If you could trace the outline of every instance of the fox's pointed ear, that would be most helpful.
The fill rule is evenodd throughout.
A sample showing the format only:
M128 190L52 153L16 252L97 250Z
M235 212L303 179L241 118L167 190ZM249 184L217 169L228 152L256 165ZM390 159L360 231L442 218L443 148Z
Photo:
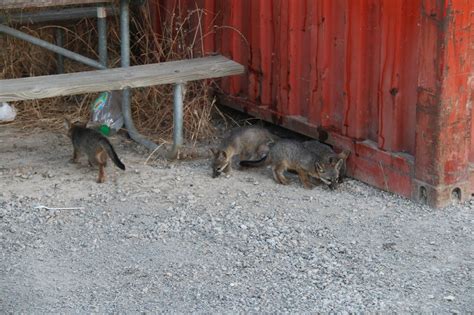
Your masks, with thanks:
M219 151L219 155L223 155L221 156L225 159L227 159L227 155L225 151Z
M347 159L351 152L349 150L346 150L342 151L342 152L338 154L338 157L341 159L345 159L343 160Z
M66 118L64 118L64 126L66 129L70 129L71 125L71 122Z
M317 171L321 173L324 172L324 169L319 162L316 162L315 165Z
M345 159L341 159L336 163L335 168L337 171L341 171L340 170L342 167L344 160Z

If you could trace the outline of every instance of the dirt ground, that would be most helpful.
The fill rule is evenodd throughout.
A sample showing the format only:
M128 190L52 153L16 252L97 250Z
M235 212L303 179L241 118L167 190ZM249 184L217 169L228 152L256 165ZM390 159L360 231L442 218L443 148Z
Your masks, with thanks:
M83 159L81 165L70 164L72 147L65 134L43 131L27 135L10 125L0 126L0 313L103 312L274 312L355 311L465 313L474 311L473 268L473 202L440 210L433 210L350 179L334 192L322 187L305 190L293 175L290 186L276 185L268 169L234 171L231 176L212 179L208 159L169 162L162 159L145 164L148 155L137 145L121 136L111 138L127 170L123 172L110 163L107 169L108 181L104 184L95 183L98 170L91 170ZM80 207L81 209L44 209L37 206L56 208Z

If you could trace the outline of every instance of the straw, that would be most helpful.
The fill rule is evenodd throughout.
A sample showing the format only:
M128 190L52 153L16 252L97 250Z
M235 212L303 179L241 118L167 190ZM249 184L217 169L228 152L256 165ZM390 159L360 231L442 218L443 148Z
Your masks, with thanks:
M136 65L187 59L202 56L202 37L208 30L202 30L201 20L206 11L198 8L184 12L180 6L175 6L171 12L167 12L162 22L161 34L156 34L153 29L149 9L146 5L133 12L130 23L131 29L131 64ZM99 93L87 94L17 102L13 103L19 112L13 124L27 131L33 131L38 128L50 130L59 130L63 128L63 118L67 117L73 120L87 121L90 116L90 105ZM132 89L132 115L138 131L153 139L171 139L173 127L172 113L173 91L170 84L152 87ZM57 63L55 54L44 49L14 38L0 35L0 42L3 46L0 50L0 79L17 78L52 74L56 72ZM210 93L211 79L187 83L184 105L184 138L193 142L212 137L215 131L212 121L215 109L215 101ZM54 43L54 30L59 27L65 30L64 47L97 60L97 32L95 19L84 19L74 24L70 23L58 25L28 25L19 27L22 31ZM120 67L120 37L117 17L108 20L108 45L109 67ZM66 73L80 71L93 70L87 66L65 59L64 67Z

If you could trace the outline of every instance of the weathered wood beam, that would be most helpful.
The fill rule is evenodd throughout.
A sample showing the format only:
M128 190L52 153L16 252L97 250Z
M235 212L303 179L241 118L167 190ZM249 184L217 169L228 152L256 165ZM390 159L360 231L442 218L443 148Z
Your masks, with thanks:
M97 17L97 6L89 6L87 7L59 8L37 11L24 11L12 14L5 14L4 16L0 16L0 23L8 23L23 24L40 23L53 21L74 20L85 18L93 18ZM118 15L118 10L108 4L105 8L107 16Z
M63 74L42 76L14 79L0 80L0 101L14 101L46 98L58 96L78 94L112 90L120 90L128 87L133 88L198 80L242 74L245 68L240 64L222 56L212 56L201 58L135 66L124 68L119 68Z
M20 9L38 7L61 6L68 5L85 4L102 3L111 2L114 0L0 0L0 9Z

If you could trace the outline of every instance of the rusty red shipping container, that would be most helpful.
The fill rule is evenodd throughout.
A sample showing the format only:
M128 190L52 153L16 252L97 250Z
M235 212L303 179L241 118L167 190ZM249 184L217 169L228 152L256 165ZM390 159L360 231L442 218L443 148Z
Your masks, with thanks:
M223 92L220 96L221 103L307 135L317 137L319 126L330 133L329 142L337 148L350 149L349 174L353 177L380 188L435 206L445 206L453 199L467 200L474 194L474 146L472 112L472 103L474 96L474 1L470 0L205 0L159 0L159 8L151 9L165 21L164 16L178 6L182 12L199 8L205 9L204 19L193 21L202 23L203 33L202 47L205 54L221 53L245 65L247 70L245 76L222 79L221 85Z

